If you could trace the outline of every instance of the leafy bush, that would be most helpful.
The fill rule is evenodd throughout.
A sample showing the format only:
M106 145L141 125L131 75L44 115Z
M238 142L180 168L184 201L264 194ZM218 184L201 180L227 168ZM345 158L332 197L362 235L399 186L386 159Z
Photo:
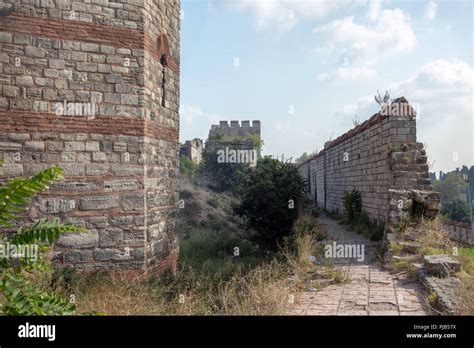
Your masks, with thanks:
M445 216L454 221L469 223L471 222L469 205L464 201L457 199L453 201L444 202L442 203L441 214Z
M250 238L264 248L276 249L283 238L291 233L292 227L298 216L298 209L305 183L295 166L289 163L266 157L258 162L256 168L250 170L243 176L238 192L240 203L234 206L235 213L244 218L248 228L253 228L257 232Z
M218 191L235 191L239 185L241 173L249 167L249 164L239 163L219 163L217 151L213 151L208 149L203 152L203 162L199 169L199 175L207 177L211 180L213 187Z
M180 164L180 173L185 176L191 177L191 178L195 176L198 168L198 165L194 163L191 159L185 156L181 156L180 159L179 166Z
M38 252L34 260L24 257L11 257L4 253L0 257L0 292L2 296L2 303L0 303L0 313L6 315L67 315L75 313L77 307L47 287L33 280L40 275L51 271L49 261L46 255L49 246L64 232L84 231L79 227L63 225L57 220L42 219L32 224L20 227L14 232L22 213L25 212L35 195L47 189L50 183L63 177L63 171L57 167L51 167L27 179L14 179L0 186L0 226L13 231L6 238L9 245L24 248L37 248Z
M373 241L377 241L383 239L384 228L384 224L370 218L368 214L362 209L362 204L361 193L354 189L350 192L346 191L343 196L344 214L344 223L350 225L354 229L356 233L364 235L367 238Z
M356 232L363 235L367 238L372 241L378 241L382 240L384 232L384 224L378 221L371 219L366 212L362 212L358 219L351 224Z
M445 175L442 179L434 180L433 185L434 191L441 193L441 202L448 202L455 201L459 196L459 191L468 189L468 184L463 178L461 173L454 172L450 172Z
M357 220L361 216L362 210L362 204L361 193L354 189L350 192L344 192L343 199L343 204L345 212L345 216L348 222L353 222Z
M218 201L217 197L213 197L207 200L207 204L208 204L214 208L218 208L219 206L219 199Z

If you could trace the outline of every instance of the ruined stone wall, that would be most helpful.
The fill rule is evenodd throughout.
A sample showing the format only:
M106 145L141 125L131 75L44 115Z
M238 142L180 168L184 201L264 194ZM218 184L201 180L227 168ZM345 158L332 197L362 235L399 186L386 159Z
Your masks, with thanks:
M261 122L255 119L250 125L250 121L241 121L241 125L238 121L231 121L229 126L228 121L220 121L219 125L212 125L210 130L208 139L206 143L206 151L215 151L227 148L243 150L255 150L258 159L261 155L261 148L255 148L255 141L259 141L261 138Z
M449 221L443 221L443 226L449 238L452 240L464 243L470 245L474 244L472 233L472 228L471 224L453 221L447 220Z
M261 133L260 121L254 120L251 125L249 121L241 121L241 125L238 121L230 121L230 126L228 121L220 121L219 125L212 125L209 134L209 139L218 136L222 137L221 141L222 140L232 140L236 138L240 138L247 139L252 136L256 136L260 139Z
M193 163L198 164L202 161L203 145L202 139L196 138L192 140L187 140L185 143L180 146L180 156L183 156L189 158Z
M87 227L92 233L61 237L55 248L57 260L62 264L72 263L81 268L153 269L174 265L177 253L177 242L173 230L176 220L177 184L179 148L179 39L180 5L178 0L92 0L87 2L67 0L17 1L7 0L7 5L12 5L10 11L0 17L0 149L5 165L0 170L0 179L16 176L28 176L55 163L64 169L67 179L55 184L35 201L31 211L31 218L46 215Z
M323 151L300 166L300 173L310 182L308 194L318 206L333 212L343 213L343 196L345 191L357 190L361 192L363 209L372 219L389 223L395 225L401 221L401 212L409 214L414 199L427 205L425 213L435 213L439 207L439 195L433 193L428 172L427 157L422 144L416 142L416 121L414 111L403 97L392 102L393 113L386 115L381 112L377 113L368 120L331 142L327 143ZM405 197L400 205L400 195Z

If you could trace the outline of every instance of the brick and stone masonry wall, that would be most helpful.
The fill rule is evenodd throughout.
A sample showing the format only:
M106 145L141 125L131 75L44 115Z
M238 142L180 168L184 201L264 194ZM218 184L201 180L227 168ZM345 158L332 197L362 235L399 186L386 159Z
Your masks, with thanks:
M55 163L64 169L67 179L57 183L35 201L30 213L30 218L42 216L59 217L65 222L86 226L92 233L62 237L55 247L56 258L61 265L71 264L84 269L108 268L153 270L176 265L178 246L174 228L177 220L179 140L179 54L180 0L92 0L88 1L58 0L24 1L2 0L0 11L0 153L5 164L0 169L0 181L15 176L28 176ZM60 110L61 104L69 111Z
M394 232L395 227L404 218L409 218L416 201L425 207L424 214L435 215L439 208L439 194L433 192L428 173L427 157L422 144L416 142L416 122L415 113L404 97L394 101L391 105L391 112L379 112L363 123L333 141L326 143L324 150L300 166L299 170L308 183L308 193L318 206L333 212L343 213L343 195L345 191L357 190L361 192L363 209L372 219L387 223L387 232Z
M472 233L472 229L471 224L453 221L443 221L443 226L447 234L450 239L456 241L469 245L473 245Z
M226 147L234 148L235 147L241 150L257 150L257 157L260 158L261 154L261 148L255 149L255 144L254 140L261 140L261 122L258 120L254 120L251 125L249 121L230 121L230 126L228 121L220 121L218 125L212 125L209 133L209 137L206 143L206 149L212 151L225 148Z
M183 157L183 156L189 158L192 162L199 165L202 159L203 147L203 143L202 139L196 138L191 140L187 140L185 143L180 145L180 156Z
M220 121L219 125L212 125L209 133L209 137L220 136L224 138L221 140L231 140L235 138L247 138L251 136L255 136L260 138L261 134L261 126L260 121L256 120L251 123L250 125L250 121L241 121L241 123L238 121L230 121L230 126L228 121Z

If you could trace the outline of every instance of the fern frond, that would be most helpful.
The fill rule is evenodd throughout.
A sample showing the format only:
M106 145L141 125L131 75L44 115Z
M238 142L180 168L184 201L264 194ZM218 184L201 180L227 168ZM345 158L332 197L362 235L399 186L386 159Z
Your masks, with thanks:
M59 220L54 220L42 219L29 226L23 226L18 229L17 233L10 235L9 240L10 244L32 244L40 242L52 243L59 238L62 233L71 232L87 232L84 228L79 226L67 225L62 224Z
M12 226L10 222L17 219L19 213L25 210L28 204L30 204L32 199L36 194L48 189L48 185L54 181L63 177L63 172L61 168L57 167L52 167L42 171L27 179L14 179L0 187L0 225L8 227Z

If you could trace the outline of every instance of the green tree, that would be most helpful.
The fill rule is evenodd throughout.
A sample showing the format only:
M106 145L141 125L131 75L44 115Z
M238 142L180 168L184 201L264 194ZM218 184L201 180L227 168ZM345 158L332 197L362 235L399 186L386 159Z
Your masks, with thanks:
M268 156L258 162L256 168L251 168L242 178L238 191L240 202L234 208L235 213L245 219L247 226L257 232L250 238L264 248L275 250L283 239L291 233L292 227L298 216L298 210L305 184L296 167L290 163L273 159Z
M433 183L434 190L441 193L441 202L448 202L453 201L459 198L459 194L462 189L466 189L468 185L466 181L461 177L463 176L459 173L452 172L447 174L442 180L435 180Z
M12 247L34 250L39 250L34 260L16 255L10 255L4 251L0 257L0 314L7 315L65 315L76 313L76 305L70 304L68 300L34 281L40 275L51 271L49 260L46 253L50 246L63 232L84 231L81 227L63 225L57 220L41 219L31 224L17 227L23 214L27 209L35 195L47 189L50 183L63 177L63 171L57 167L51 167L27 179L15 179L0 185L0 227L7 231L12 231L8 234L5 245L10 252Z
M206 149L203 153L203 161L198 171L200 176L206 177L211 181L214 188L220 191L235 191L239 185L241 173L249 168L249 164L243 163L220 163L218 160L218 153L214 150Z
M308 156L307 152L304 152L297 160L296 158L296 163L302 163L309 159L309 154Z
M248 138L253 142L255 150L261 150L264 144L263 138L262 140L258 135L252 135Z
M181 156L180 159L180 173L185 176L191 177L191 178L195 176L198 168L198 165L193 162L190 158L185 156Z
M466 223L470 223L470 209L468 204L464 201L457 199L456 200L445 202L443 202L441 210L441 214L447 216L450 220L457 221Z

